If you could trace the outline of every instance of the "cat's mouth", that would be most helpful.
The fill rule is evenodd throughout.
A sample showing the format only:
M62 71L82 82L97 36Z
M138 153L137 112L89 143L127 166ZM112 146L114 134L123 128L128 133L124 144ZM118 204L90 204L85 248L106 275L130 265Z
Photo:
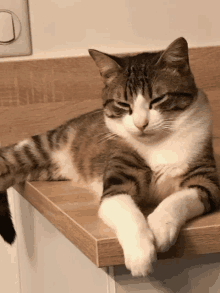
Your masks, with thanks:
M154 136L157 134L153 131L139 131L141 132L135 133L136 136L141 137L149 137Z

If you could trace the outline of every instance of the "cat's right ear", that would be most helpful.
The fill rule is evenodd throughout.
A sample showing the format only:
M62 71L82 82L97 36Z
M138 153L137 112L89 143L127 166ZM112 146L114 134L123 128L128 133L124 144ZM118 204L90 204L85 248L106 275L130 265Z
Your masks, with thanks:
M157 63L158 64L164 65L170 67L175 67L181 69L181 68L188 69L189 67L188 47L187 41L182 37L180 37L171 43L168 47L163 53Z
M105 84L109 84L117 75L121 70L121 67L114 58L114 57L102 52L92 49L90 49L88 50L91 57L92 57L96 64L99 69L101 75Z

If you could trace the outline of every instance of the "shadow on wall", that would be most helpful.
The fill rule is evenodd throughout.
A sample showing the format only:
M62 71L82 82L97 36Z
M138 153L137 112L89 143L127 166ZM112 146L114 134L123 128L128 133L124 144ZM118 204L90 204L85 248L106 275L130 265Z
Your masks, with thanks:
M136 292L135 289L144 292L146 292L141 290L154 290L151 292L178 293L187 293L192 292L197 293L204 292L215 293L219 291L220 283L219 277L220 265L220 254L211 254L207 255L204 255L179 259L159 260L156 264L154 273L147 277L141 278L132 277L127 269L123 266L115 266L115 273L116 287L126 289L126 292Z
M30 203L21 196L19 198L19 202L18 206L20 217L21 218L17 221L21 223L21 230L16 232L20 232L19 237L23 238L22 241L27 253L28 257L31 262L33 267L38 264L37 263L36 246L40 244L39 239L43 238L45 243L46 238L47 239L48 239L49 244L55 233L53 227L50 222L46 220L42 224L39 222L40 218L36 216L36 213L39 213ZM38 227L42 225L42 227L41 231L45 232L41 235L36 235L38 232L36 228L36 224ZM35 240L38 239L38 242Z
M35 260L35 239L34 234L35 236L34 218L33 213L34 215L34 207L29 204L24 198L20 196L19 199L19 207L18 205L20 218L19 220L21 223L21 228L20 235L17 237L24 237L24 245L25 245L28 256L28 257L33 263Z

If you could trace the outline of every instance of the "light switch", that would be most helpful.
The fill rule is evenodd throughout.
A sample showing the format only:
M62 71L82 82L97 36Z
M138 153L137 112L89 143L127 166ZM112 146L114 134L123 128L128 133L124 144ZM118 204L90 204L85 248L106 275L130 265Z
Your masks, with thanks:
M28 0L0 0L0 58L4 57L23 56L32 54L31 41L31 36L29 16Z
M14 40L15 38L14 22L13 19L12 14L9 12L2 12L1 10L0 15L0 43L6 43L6 44Z

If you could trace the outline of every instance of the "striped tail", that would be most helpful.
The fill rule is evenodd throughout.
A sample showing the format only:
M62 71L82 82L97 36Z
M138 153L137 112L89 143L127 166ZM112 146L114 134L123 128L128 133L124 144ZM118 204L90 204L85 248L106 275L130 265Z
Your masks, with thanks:
M14 241L16 237L16 233L14 227L11 217L10 209L9 208L9 204L7 196L7 191L3 191L5 192L0 192L0 234L7 243L12 244L13 244Z

